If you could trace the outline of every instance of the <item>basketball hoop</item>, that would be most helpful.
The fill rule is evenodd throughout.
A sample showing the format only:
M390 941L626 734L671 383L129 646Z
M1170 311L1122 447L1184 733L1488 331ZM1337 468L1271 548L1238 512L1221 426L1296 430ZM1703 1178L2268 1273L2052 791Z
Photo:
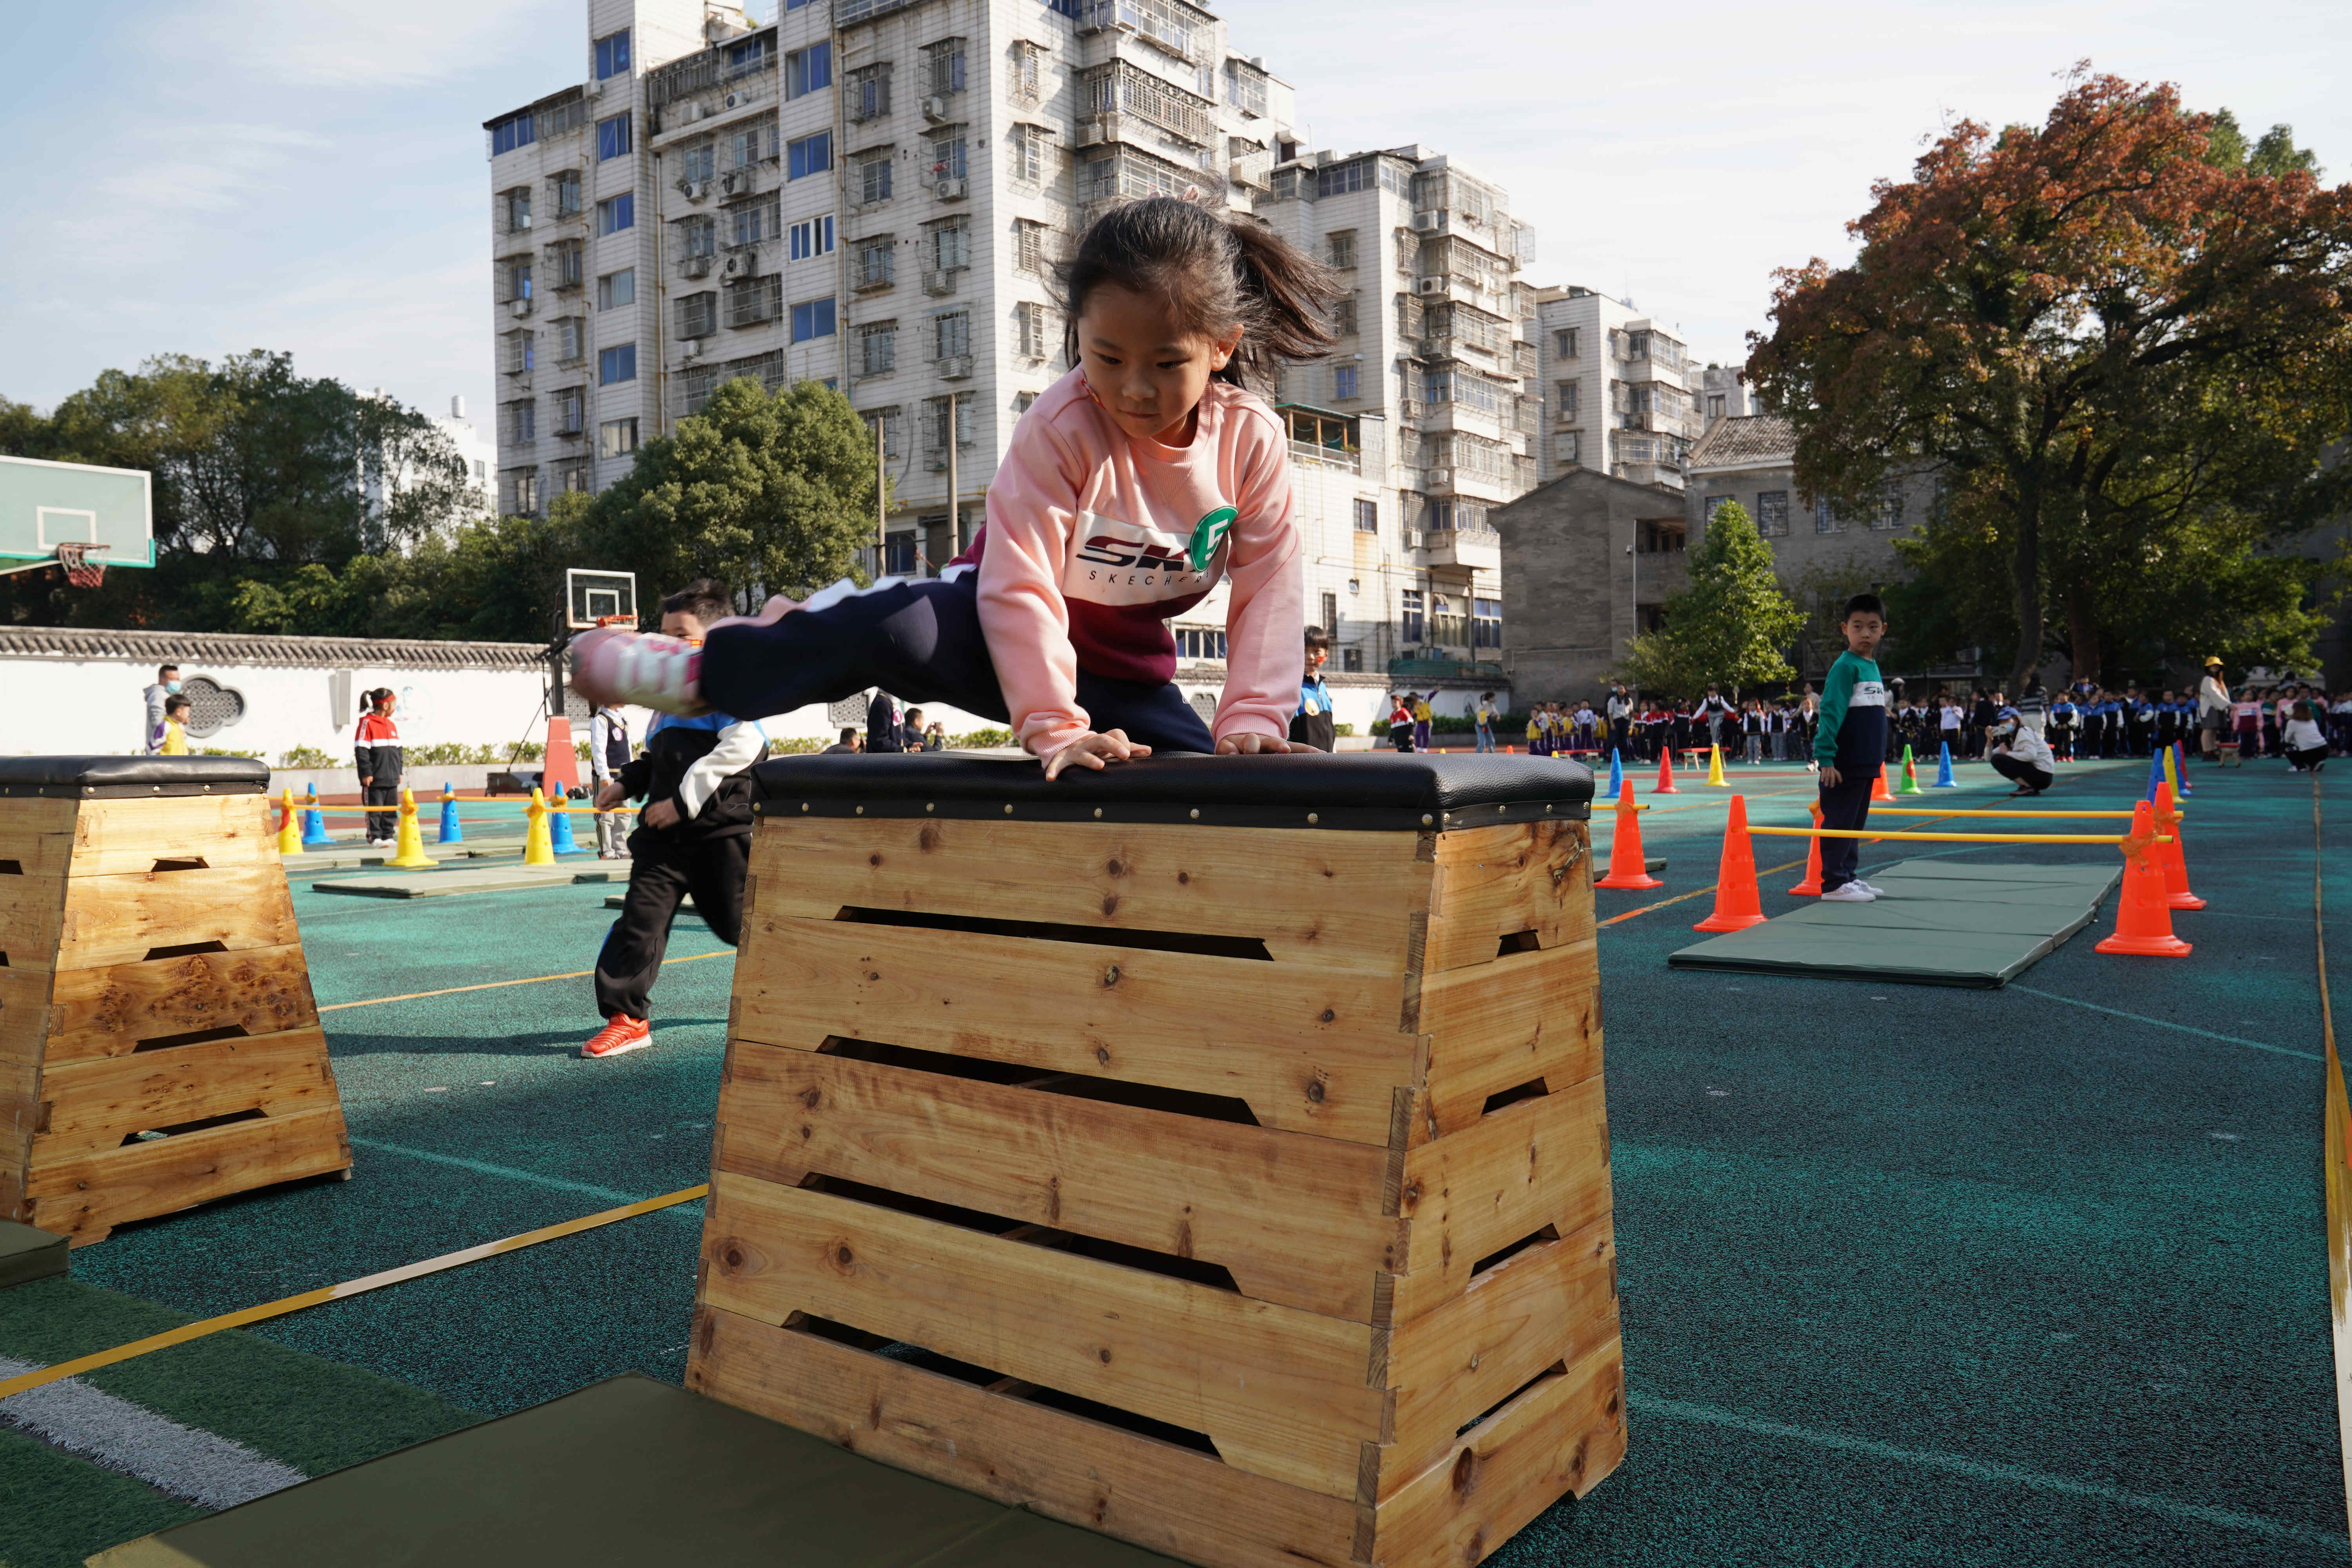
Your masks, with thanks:
M69 584L75 587L88 589L102 585L105 563L90 558L93 552L105 549L105 545L82 542L65 542L57 546L57 558L63 566Z

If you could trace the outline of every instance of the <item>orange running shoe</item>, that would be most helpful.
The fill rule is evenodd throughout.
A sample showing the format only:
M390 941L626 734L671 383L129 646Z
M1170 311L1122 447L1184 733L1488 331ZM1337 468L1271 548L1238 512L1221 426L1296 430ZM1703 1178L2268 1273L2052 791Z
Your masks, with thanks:
M645 1047L650 1045L650 1020L635 1018L625 1015L614 1015L607 1020L605 1026L581 1048L581 1057L585 1059L603 1059Z

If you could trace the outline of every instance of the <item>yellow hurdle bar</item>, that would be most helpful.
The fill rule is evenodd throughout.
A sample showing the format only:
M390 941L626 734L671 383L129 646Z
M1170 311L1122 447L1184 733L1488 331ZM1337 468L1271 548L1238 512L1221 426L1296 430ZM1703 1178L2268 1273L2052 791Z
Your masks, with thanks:
M1925 841L1993 844L2003 843L2090 844L2117 846L2129 842L2124 836L2065 835L2008 835L1950 833L1916 833L1764 826L1750 825L1747 831L1752 835L1848 838L1878 841ZM2151 843L2170 842L2170 836L2158 835L2147 840Z
M2011 818L2109 818L2130 819L2136 815L2132 809L2059 811L1906 808L1873 805L1871 816ZM2186 810L2176 805L2173 816L2185 817Z

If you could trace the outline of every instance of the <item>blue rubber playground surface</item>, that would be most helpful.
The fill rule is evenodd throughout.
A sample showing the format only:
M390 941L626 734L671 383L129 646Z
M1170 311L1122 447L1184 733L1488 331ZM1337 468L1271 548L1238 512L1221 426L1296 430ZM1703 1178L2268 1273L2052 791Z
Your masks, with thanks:
M1664 889L1598 894L1631 1446L1624 1465L1580 1502L1563 1502L1494 1555L1495 1564L2342 1564L2348 1550L2332 1374L2321 1163L2324 1048L2312 902L2317 865L2342 932L2352 931L2352 764L2310 780L2273 764L2192 772L2188 862L2209 910L2174 917L2197 951L2178 962L2096 955L2114 910L2000 991L1668 970L1708 906L1728 795L1688 775L1640 818ZM586 971L611 916L594 883L402 902L322 895L298 864L295 900L353 1137L354 1178L289 1185L129 1227L74 1255L72 1278L0 1290L0 1373L698 1183L705 1178L733 960L694 918L680 919L656 999L655 1048L603 1064L580 1061L575 1047L597 1026ZM690 1204L107 1368L84 1380L127 1436L74 1454L0 1404L0 1564L51 1568L233 1500L634 1370L682 1380L701 1205ZM2104 847L1872 844L1864 870L1925 855L2011 863L2096 864ZM1732 768L1755 823L1801 826L1812 784L1799 770ZM2070 767L2044 807L2128 805L2146 763ZM1757 838L1766 914L1793 910L1802 840ZM2007 793L1984 767L1962 767L1961 785L1900 804L1985 806ZM467 803L468 838L498 839L513 808Z

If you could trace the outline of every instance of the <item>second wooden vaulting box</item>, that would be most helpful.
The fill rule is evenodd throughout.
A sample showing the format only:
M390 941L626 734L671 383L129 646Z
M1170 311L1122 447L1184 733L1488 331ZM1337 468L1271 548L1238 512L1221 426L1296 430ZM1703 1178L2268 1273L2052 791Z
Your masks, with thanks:
M1034 763L915 757L802 759L763 766L688 1383L882 1460L1217 1568L1475 1563L1564 1493L1586 1491L1621 1460L1624 1433L1585 771L1549 758L1162 758L1045 784Z

